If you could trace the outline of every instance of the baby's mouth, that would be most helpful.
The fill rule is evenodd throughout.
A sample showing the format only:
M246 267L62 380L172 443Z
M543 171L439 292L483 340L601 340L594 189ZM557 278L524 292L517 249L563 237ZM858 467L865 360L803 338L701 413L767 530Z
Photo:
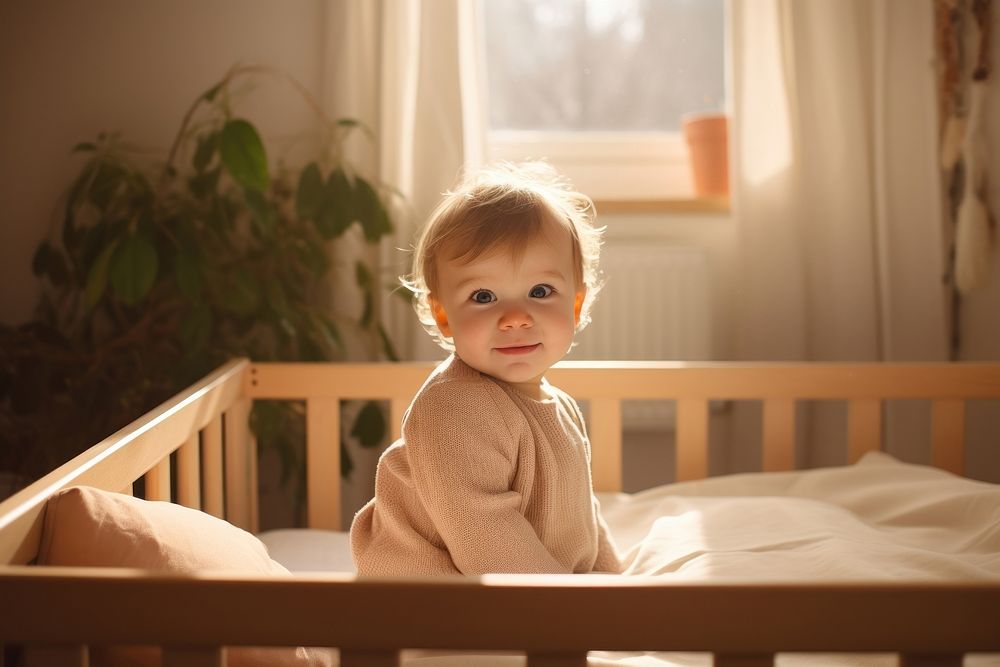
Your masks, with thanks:
M525 345L502 347L495 348L499 353L507 355L520 355L529 353L540 347L540 343L529 345Z

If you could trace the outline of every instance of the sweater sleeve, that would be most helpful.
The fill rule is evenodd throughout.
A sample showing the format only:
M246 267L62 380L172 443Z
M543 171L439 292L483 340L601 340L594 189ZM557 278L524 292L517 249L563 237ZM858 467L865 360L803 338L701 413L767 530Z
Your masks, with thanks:
M522 497L511 488L518 463L519 444L524 426L518 421L516 408L506 403L499 388L473 382L449 381L428 387L410 408L403 430L416 493L445 544L457 569L464 574L507 573L569 573L568 569L559 563L542 544L530 523L521 512Z
M592 571L597 572L620 573L624 570L619 553L606 523L601 513L599 500L594 495L593 502L598 530L598 553Z
M598 551L592 571L597 572L622 573L623 567L620 556L609 529L602 515L597 497L592 493L593 509L597 524L598 544ZM586 435L586 428L585 421L577 403L567 395L567 403L570 407L573 418L584 437L588 463L591 459L591 445L589 439Z

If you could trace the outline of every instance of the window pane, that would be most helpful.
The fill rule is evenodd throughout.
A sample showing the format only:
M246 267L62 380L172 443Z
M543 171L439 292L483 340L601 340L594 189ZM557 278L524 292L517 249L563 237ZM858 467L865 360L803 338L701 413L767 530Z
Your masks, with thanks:
M482 14L485 26L491 130L597 131L679 131L681 114L700 111L721 111L724 107L724 0L482 0Z

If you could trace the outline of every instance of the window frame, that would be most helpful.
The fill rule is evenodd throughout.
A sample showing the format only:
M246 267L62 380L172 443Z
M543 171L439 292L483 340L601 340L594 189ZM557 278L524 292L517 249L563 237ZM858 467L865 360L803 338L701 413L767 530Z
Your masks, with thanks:
M595 200L625 212L681 211L686 212L728 212L729 197L701 197L695 194L689 150L682 131L564 131L492 129L487 115L484 119L485 155L488 160L520 161L543 158L568 178L575 188ZM729 4L724 2L724 64L729 67L728 45L730 12ZM720 112L731 115L728 98ZM479 54L483 66L487 66L485 48ZM724 72L727 88L729 74ZM480 32L483 45L486 36Z
M623 201L648 200L695 200L690 170L688 149L681 132L568 132L488 130L488 154L491 159L514 161L530 159L545 159L574 183L576 188L596 200Z

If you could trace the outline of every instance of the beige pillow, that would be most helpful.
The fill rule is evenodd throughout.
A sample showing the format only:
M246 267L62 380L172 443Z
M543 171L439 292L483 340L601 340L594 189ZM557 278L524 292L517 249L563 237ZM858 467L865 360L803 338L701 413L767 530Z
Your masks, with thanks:
M67 488L53 495L47 503L38 557L38 565L142 568L150 570L185 573L210 570L259 574L289 575L288 570L270 558L264 544L252 534L206 513L167 502L140 500L127 495L82 486ZM298 648L232 648L227 651L230 667L254 667L266 665L323 666L335 664L336 651ZM91 650L91 664L95 666L152 666L160 664L160 649L153 647L119 647Z

